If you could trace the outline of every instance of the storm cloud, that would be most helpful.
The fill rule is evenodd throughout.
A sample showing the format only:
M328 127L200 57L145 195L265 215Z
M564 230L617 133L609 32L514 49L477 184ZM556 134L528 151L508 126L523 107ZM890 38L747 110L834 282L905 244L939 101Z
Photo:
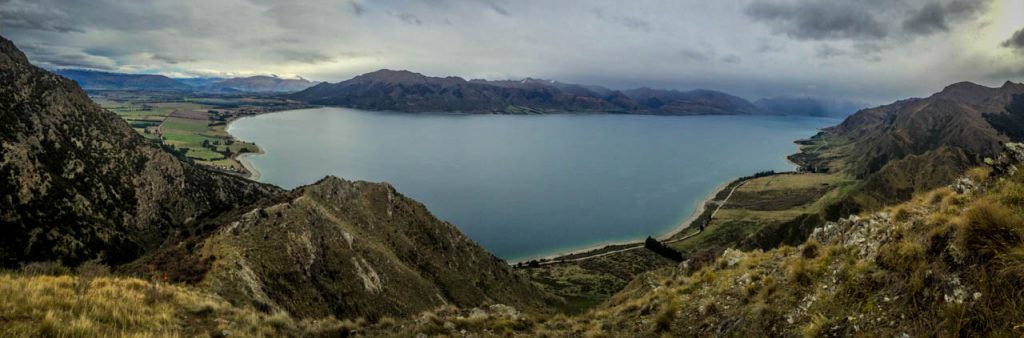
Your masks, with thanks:
M1024 28L1015 32L1010 39L1007 40L1002 43L1003 47L1011 48L1015 49L1020 52L1024 52Z
M570 0L566 1L416 0L204 0L152 1L0 0L0 33L18 44L34 63L50 68L72 67L185 76L232 76L270 74L334 82L381 68L406 69L436 76L496 79L535 77L621 88L642 86L681 89L707 88L726 91L752 99L781 95L826 96L881 103L902 97L926 95L952 82L1022 80L1019 73L1003 71L1019 69L1024 48L1021 18L1000 14L1024 11L1024 0L873 0L851 1L802 0L670 1Z

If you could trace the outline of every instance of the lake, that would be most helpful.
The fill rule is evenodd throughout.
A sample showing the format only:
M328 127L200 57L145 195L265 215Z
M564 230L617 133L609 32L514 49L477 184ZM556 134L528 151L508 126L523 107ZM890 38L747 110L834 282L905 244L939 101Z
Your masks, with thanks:
M438 217L454 224L475 241L501 258L516 260L597 245L661 235L686 219L706 196L722 183L763 170L787 171L796 168L784 158L798 149L793 141L814 135L818 129L839 123L838 119L768 116L649 116L593 114L509 115L413 114L363 111L343 108L317 108L267 114L236 120L228 128L235 137L258 144L266 154L248 157L265 182L288 188L310 184L327 175L356 180L389 182L400 192L425 204Z

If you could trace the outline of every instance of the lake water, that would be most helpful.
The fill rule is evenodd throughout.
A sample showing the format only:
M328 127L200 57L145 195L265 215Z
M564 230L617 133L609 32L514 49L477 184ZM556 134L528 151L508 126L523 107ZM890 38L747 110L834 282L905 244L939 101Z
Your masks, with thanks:
M249 158L262 175L261 181L289 188L312 183L329 174L352 180L387 181L400 192L425 204L437 217L452 222L471 238L500 257L511 260L663 234L688 217L708 194L727 181L763 170L787 171L795 168L784 157L798 150L792 141L814 135L818 129L840 122L834 119L796 117L736 116L650 116L562 114L535 116L427 114L371 112L340 108L320 108L273 113L238 120L229 126L230 133L243 140L255 142L267 153Z

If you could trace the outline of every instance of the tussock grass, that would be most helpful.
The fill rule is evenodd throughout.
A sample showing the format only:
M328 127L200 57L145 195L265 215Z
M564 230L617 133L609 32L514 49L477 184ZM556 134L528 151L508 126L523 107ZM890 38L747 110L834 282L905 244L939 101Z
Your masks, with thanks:
M955 244L966 257L976 262L984 262L993 258L996 254L1014 246L1021 245L1023 236L1021 229L1024 218L1002 203L988 199L981 199L976 201L965 211L964 221L956 225L956 233Z
M97 266L84 266L77 270L88 275L53 275L18 273L0 273L0 317L4 321L0 328L0 337L160 337L221 335L266 337L271 336L299 336L337 332L345 328L336 320L296 321L285 313L263 314L250 309L235 308L220 298L183 287L171 285L157 285L140 279L103 275L104 269ZM149 295L155 288L160 296Z

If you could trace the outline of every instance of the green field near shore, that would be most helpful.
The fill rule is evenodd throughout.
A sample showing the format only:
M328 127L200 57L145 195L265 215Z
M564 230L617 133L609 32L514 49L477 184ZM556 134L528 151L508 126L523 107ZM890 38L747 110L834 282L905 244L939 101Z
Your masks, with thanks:
M224 114L231 115L234 110L225 110L224 106L233 108L245 106L255 101L244 97L232 98L213 98L189 97L182 93L164 92L109 91L91 93L94 100L106 109L119 115L134 129L147 138L160 142L180 152L197 163L221 169L239 172L243 170L242 165L233 159L233 155L245 152L258 152L259 148L254 144L235 140L225 130Z

